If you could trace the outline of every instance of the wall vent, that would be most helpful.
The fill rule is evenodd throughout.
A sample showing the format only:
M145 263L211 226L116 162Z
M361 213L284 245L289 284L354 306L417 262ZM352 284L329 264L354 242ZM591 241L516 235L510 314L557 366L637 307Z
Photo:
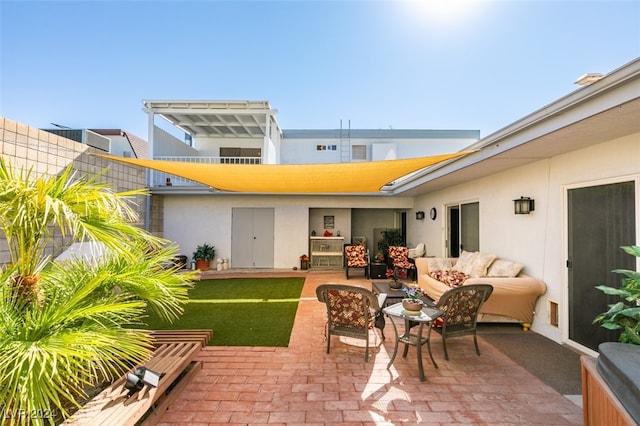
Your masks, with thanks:
M555 327L559 327L559 306L557 302L549 300L548 302L549 324Z
M106 152L110 152L111 144L111 140L108 138L96 133L89 130L84 130L83 133L84 133L83 142L87 145Z

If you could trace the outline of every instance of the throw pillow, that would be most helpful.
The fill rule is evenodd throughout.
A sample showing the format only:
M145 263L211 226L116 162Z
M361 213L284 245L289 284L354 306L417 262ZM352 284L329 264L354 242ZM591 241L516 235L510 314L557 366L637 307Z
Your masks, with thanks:
M451 287L456 287L461 285L465 282L468 277L468 275L464 273L458 271L450 270L447 274L447 279L446 283Z
M469 274L470 277L482 277L487 276L487 273L490 266L496 259L496 255L490 254L483 254L478 252L476 255L471 267Z
M516 277L520 272L523 268L523 265L517 263L502 259L496 259L490 266L487 273L487 276L492 277Z
M451 260L448 258L429 258L428 263L428 270L431 274L432 271L447 270L451 269L452 265Z
M438 270L430 272L430 276L438 281L442 282L450 287L456 287L462 285L468 277L467 275L459 271L457 271L453 270Z
M444 274L447 271L443 270L435 270L431 271L430 269L429 273L429 277L430 276L433 278L438 281L443 282L443 280L442 278Z
M479 252L472 252L462 251L456 263L452 269L457 271L462 272L467 275L470 275L475 259Z

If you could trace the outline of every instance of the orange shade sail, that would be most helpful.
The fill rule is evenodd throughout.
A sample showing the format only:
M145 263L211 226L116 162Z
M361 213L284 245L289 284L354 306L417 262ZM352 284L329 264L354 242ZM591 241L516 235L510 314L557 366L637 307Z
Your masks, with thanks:
M380 192L384 186L404 176L434 164L465 155L468 151L455 153L406 159L351 163L309 164L270 164L250 165L195 163L129 158L106 155L98 155L119 162L148 168L184 178L222 191L256 193L369 193Z

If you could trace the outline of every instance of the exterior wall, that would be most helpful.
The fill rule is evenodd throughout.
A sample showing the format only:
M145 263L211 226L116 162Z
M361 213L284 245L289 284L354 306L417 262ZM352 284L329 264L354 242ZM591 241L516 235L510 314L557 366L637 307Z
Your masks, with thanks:
M148 213L148 231L152 234L160 237L164 237L164 196L156 194L150 197L150 203Z
M315 208L310 210L309 219L307 226L312 231L316 231L316 236L322 236L326 229L335 236L340 236L345 238L345 242L349 242L352 236L351 231L352 224L351 223L351 208ZM334 220L334 226L330 230L324 227L324 216L333 216Z
M340 131L319 131L309 130L305 131L285 131L282 141L281 164L328 163L341 163L341 143L349 145L349 158L351 158L350 147L356 145L365 145L367 149L367 161L383 159L394 159L411 158L457 152L477 141L477 138L452 135L451 137L445 137L437 133L430 137L412 135L404 136L400 133L396 134L391 131L374 131L368 132L368 136L362 137L340 138ZM375 152L386 151L386 145L393 146L394 156L381 158ZM328 147L326 149L317 150L318 146ZM421 131L415 131L416 135ZM364 160L351 160L355 161L366 161ZM439 133L446 133L446 130Z
M204 243L213 244L216 248L218 258L231 258L232 207L257 208L274 208L274 268L289 268L299 265L299 255L308 254L310 232L315 229L319 237L324 230L322 221L324 215L334 215L336 223L335 231L340 230L346 241L350 241L351 220L350 209L371 209L408 210L413 207L413 199L406 197L352 197L290 196L196 195L164 195L164 237L178 243L182 254L191 257L197 245Z
M443 256L445 252L446 226L446 205L475 201L480 202L480 250L524 264L526 273L544 281L548 290L538 301L532 329L556 341L564 341L563 326L567 319L567 272L565 264L567 256L566 216L565 195L567 188L630 179L636 179L636 189L640 194L640 133L625 137L534 163L416 198L414 209L427 212L433 207L437 207L438 215L434 222L427 217L424 221L408 220L408 232L415 241L421 240L426 243L428 255ZM529 196L535 200L535 211L528 215L514 215L512 200L521 196ZM561 327L557 328L549 325L547 308L549 299L559 303ZM640 214L636 213L637 229L640 234Z
M11 120L0 116L0 154L12 164L19 169L23 166L27 170L32 167L35 176L46 174L58 174L71 163L79 173L97 173L107 169L104 179L115 191L125 191L145 187L145 170L90 155L103 152L74 141ZM139 226L144 224L146 205L146 197L139 197L135 201L135 208L139 216ZM9 262L10 258L6 241L2 235L0 241L0 264ZM61 251L65 244L61 236L56 236L53 251L54 255Z
M197 150L199 156L209 156L216 157L220 156L220 147L227 147L257 148L262 149L264 148L264 137L248 138L243 138L231 137L227 138L223 137L207 138L199 137L194 139L194 146Z
M262 157L263 164L280 164L281 146L281 130L274 117L269 117L269 131L265 139L265 147L263 148Z
M282 164L324 163L340 163L340 138L294 139L285 137L282 141L282 149L280 158ZM325 149L317 150L318 145L327 148ZM331 149L334 145L336 149Z
M374 230L383 229L400 229L400 224L396 213L404 211L403 209L382 209L360 208L352 211L352 220L353 224L351 232L353 237L365 237L368 249L371 257L375 256L379 251L377 244L381 236L375 234ZM408 247L413 247L418 243L413 241L414 236L407 232L407 243ZM407 215L407 224L411 217L409 213Z
M108 137L111 141L111 146L110 153L117 156L125 156L125 152L131 157L135 157L135 154L131 145L126 137L122 136L109 135L104 137Z
M161 156L197 156L201 155L197 150L157 126L154 126L153 135L154 157Z

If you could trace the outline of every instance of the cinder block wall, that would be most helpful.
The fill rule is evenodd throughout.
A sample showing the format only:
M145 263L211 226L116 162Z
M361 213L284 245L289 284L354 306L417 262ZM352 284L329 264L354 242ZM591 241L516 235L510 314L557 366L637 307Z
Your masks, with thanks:
M14 121L0 116L0 153L7 162L18 168L31 169L34 176L45 174L54 175L60 173L71 163L79 174L90 173L100 173L106 170L101 179L118 192L141 188L145 187L145 170L91 155L104 152L88 146ZM144 226L147 197L140 196L131 202L139 217L138 226ZM10 261L7 243L3 235L0 231L0 265ZM69 242L64 240L59 234L54 237L54 245L50 254L55 256L60 253Z

